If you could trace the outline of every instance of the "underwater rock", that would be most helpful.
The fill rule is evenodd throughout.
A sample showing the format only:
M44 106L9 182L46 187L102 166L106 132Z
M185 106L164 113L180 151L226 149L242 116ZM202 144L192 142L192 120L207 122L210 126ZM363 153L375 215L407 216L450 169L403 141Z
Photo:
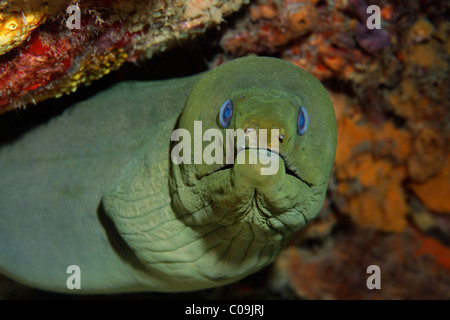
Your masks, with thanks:
M237 56L246 54L250 52L254 53L273 52L279 47L284 45L295 39L317 31L319 23L318 17L320 14L315 5L318 1L268 0L261 0L253 2L250 6L250 13L237 22L237 28L228 30L221 39L221 45L225 51Z
M292 286L299 297L309 299L450 299L450 293L448 289L450 285L450 248L441 244L433 238L422 234L413 228L407 227L402 234L388 234L367 229L341 226L333 238L329 238L318 244L311 250L306 243L300 243L287 249L285 254L279 257L287 261L276 264L284 268L289 277ZM367 272L367 268L372 265L379 266L381 277L381 289L371 289L367 287L366 282L371 274Z
M196 1L169 0L164 2L158 1L136 0L131 1L119 0L106 1L96 0L78 0L78 10L71 6L73 2L68 0L48 1L38 0L30 1L7 1L0 10L0 79L0 114L18 107L75 92L80 85L87 85L118 68L126 61L132 62L152 56L196 35L221 22L225 16L237 10L246 0L234 0L230 1L218 0Z

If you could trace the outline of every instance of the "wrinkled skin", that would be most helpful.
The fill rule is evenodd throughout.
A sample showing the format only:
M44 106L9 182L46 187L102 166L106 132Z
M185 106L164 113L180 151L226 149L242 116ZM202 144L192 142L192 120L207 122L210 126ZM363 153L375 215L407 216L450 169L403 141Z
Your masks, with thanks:
M235 60L198 77L146 84L148 90L135 83L114 87L116 98L107 98L103 95L74 108L52 122L0 151L0 164L7 181L0 183L3 192L10 184L12 190L0 194L0 216L5 223L0 224L0 269L8 275L27 284L57 291L67 291L65 269L71 264L79 265L82 271L82 293L149 290L158 291L182 291L202 289L232 282L258 270L272 262L294 233L315 217L323 204L336 148L336 126L333 107L326 91L320 83L309 74L289 63L273 58L248 57ZM171 151L176 143L169 141L174 128L186 129L193 134L194 121L202 121L203 131L214 128L223 132L223 145L226 131L217 120L220 107L229 98L233 104L233 116L227 129L278 129L283 138L277 147L272 142L262 152L273 155L279 162L278 170L270 175L260 175L263 165L258 157L256 163L214 164L174 164L171 160ZM308 110L310 126L303 136L297 135L297 117L301 105ZM102 107L89 108L93 103L106 104L110 115L102 120ZM249 156L251 150L247 144L238 150L237 157ZM125 94L122 103L136 104L134 108L128 108L117 100ZM30 153L31 144L37 151ZM185 100L184 110L178 116ZM203 142L203 151L209 142ZM25 206L20 199L27 199ZM84 129L92 132L80 133Z

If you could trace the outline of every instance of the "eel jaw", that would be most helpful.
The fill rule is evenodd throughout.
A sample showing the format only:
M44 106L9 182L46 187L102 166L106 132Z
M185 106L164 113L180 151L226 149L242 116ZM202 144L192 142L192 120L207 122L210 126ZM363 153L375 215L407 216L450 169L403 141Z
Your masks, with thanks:
M276 150L269 148L264 148L269 152L277 155L283 160L285 169L285 174L297 179L306 184L309 188L313 187L313 183L307 181L301 177L297 169L290 163L288 159L284 154L279 152ZM233 169L236 162L237 154L242 151L252 149L261 150L261 148L243 147L245 148L235 148L234 159L234 163L229 164L225 164L222 166L212 171L204 176L200 178L200 180L205 177L209 176L221 171L225 171Z

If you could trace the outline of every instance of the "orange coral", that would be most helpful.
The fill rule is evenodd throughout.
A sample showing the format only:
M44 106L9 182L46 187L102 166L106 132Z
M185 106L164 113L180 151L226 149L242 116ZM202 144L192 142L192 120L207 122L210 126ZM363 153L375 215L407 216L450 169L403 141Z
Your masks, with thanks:
M411 178L416 181L425 181L440 171L445 163L445 157L443 153L445 140L436 130L429 128L423 128L415 138L413 143L414 153L412 157L408 159L408 171Z
M393 6L391 4L387 4L387 5L383 7L381 11L381 15L384 20L391 20L393 16L394 10Z
M358 169L359 176L359 180L362 186L366 188L370 187L372 185L379 185L385 178L391 174L391 169L392 169L391 165L387 162L382 160L374 160L368 153L364 154L366 160Z
M345 108L346 99L332 94L333 101L336 105L338 129L338 143L335 161L337 185L336 190L338 196L346 200L339 205L341 211L351 216L353 221L359 225L390 232L401 232L406 225L406 216L409 211L403 186L407 178L412 180L411 187L425 206L431 210L441 212L450 212L450 179L447 158L447 166L444 170L447 138L441 130L424 126L423 122L431 107L417 91L417 84L412 80L404 80L401 85L401 94L389 96L397 108L404 107L404 116L414 119L412 123L417 125L416 134L396 128L390 120L377 127L365 122L360 118L350 118L349 107Z
M336 166L341 166L345 171L345 167L348 163L348 162L355 153L354 151L357 146L362 146L363 144L371 141L371 133L369 128L365 126L357 126L350 118L344 118L340 121L338 121L337 132L337 147L335 161Z
M393 159L396 163L400 163L408 159L411 153L411 136L410 132L405 130L401 130L395 127L393 123L389 121L384 123L382 130L379 130L378 133L374 134L375 148L376 153L381 156L386 157Z
M401 181L404 176L401 168L392 168L388 162L380 160L372 161L370 156L366 156L366 161L360 168L356 168L356 173L360 183L363 187L363 191L350 198L348 206L342 209L348 213L357 224L364 227L370 227L389 232L402 232L406 224L406 220L407 206L401 186Z
M340 56L324 56L322 59L325 64L332 70L334 71L338 71L342 70L346 63L342 57Z
M411 227L406 227L403 234L387 235L377 231L358 228L350 228L344 233L337 234L332 241L325 241L319 250L308 250L303 247L290 247L279 257L277 263L277 267L285 269L294 290L300 298L313 299L450 299L449 284L450 248L442 244L435 239L421 234ZM381 273L381 290L369 290L366 286L366 279L370 276L366 268L371 265L376 265L380 267Z
M444 267L450 271L450 248L443 245L435 239L427 236L422 236L419 241L420 247L415 250L414 254L417 258L425 255L429 257L440 265Z
M289 28L293 31L296 36L304 34L312 30L315 26L317 22L317 16L316 11L312 3L303 3L300 11L298 8L292 10L288 15L288 24Z
M390 232L401 232L406 225L406 214L408 209L402 189L402 183L406 174L404 165L400 165L410 154L410 137L407 132L394 128L392 123L386 122L380 130L369 125L359 126L349 118L342 118L338 123L338 146L335 161L338 183L337 192L349 201L340 208L343 212L349 214L358 225ZM396 159L397 165L386 159Z
M262 18L265 19L275 19L278 13L278 9L274 2L269 0L265 3L261 3L258 7L258 5L254 5L250 6L250 10L249 13L252 20L255 21Z
M420 42L424 40L428 40L432 35L435 31L435 29L428 19L420 18L422 19L417 20L415 24L412 27L409 32L409 36L413 41Z
M396 114L408 120L408 123L412 126L420 126L420 123L427 120L437 120L442 119L446 112L442 105L442 102L436 102L431 100L429 96L422 95L419 91L419 84L416 83L417 79L407 78L400 83L400 87L388 94L387 99L392 106Z
M447 155L445 165L442 171L436 176L422 183L413 183L410 185L412 189L419 198L425 205L428 209L438 212L445 213L450 213L450 155Z
M447 70L448 66L446 62L440 56L438 52L436 47L432 44L417 44L410 47L408 58L409 62L418 66L426 68L433 68Z

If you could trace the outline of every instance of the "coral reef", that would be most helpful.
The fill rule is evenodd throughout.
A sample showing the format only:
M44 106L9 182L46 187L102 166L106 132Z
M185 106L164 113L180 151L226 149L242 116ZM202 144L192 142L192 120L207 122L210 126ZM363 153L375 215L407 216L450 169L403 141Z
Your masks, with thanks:
M143 58L149 58L156 52L160 52L196 35L221 22L225 16L238 9L246 0L225 1L221 0L189 1L174 0L160 1L136 0L132 1L116 0L81 0L77 2L68 0L48 1L38 0L30 1L3 1L0 10L0 113L32 103L74 92L82 84L87 84L118 68L126 61L133 62ZM76 4L79 10L68 7Z
M449 23L444 13L449 11L450 5L419 1L409 7L399 1L337 0L333 1L279 0L259 0L252 3L247 14L223 35L221 43L225 53L221 60L252 53L277 55L307 70L323 81L330 91L336 112L338 129L338 143L333 176L325 209L327 215L307 228L284 256L283 269L298 295L304 298L331 298L336 299L423 298L420 292L428 292L427 298L449 298L450 278L448 274L450 247L450 180L449 75L450 40ZM370 291L365 286L365 267L376 263L382 268L386 286L380 291ZM365 25L370 16L366 11L370 3L380 7L380 29L370 29Z
M448 275L450 268L450 248L442 244L434 238L424 235L408 226L402 234L388 234L356 228L346 229L345 233L339 233L334 236L332 241L325 241L320 248L313 251L297 246L290 247L281 259L286 259L278 265L286 270L282 272L288 276L298 296L314 299L450 299L450 279ZM381 290L370 290L366 287L367 269L369 265L378 265L381 269Z

